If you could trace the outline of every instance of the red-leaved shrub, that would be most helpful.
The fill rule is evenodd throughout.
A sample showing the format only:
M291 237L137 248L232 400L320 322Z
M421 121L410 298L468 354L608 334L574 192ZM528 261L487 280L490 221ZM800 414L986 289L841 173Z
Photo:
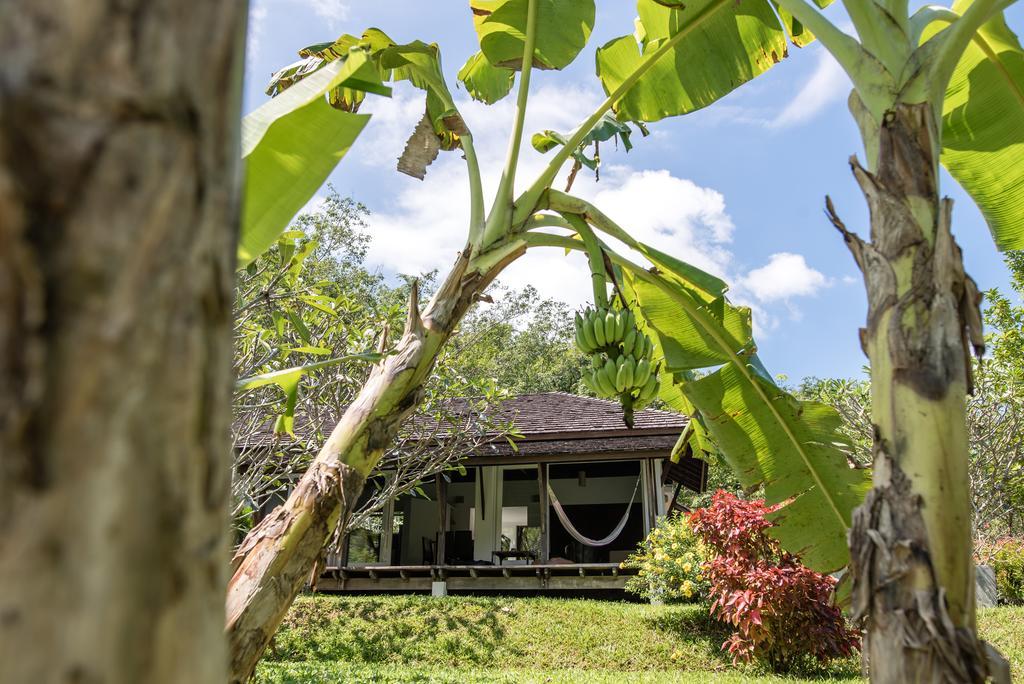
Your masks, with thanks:
M848 627L841 612L832 602L832 592L836 582L832 577L815 572L800 564L797 558L785 552L766 531L773 525L765 516L774 510L761 500L746 501L722 490L714 494L710 507L693 511L690 518L692 529L708 548L712 558L704 565L712 599L711 613L734 628L734 632L721 647L733 655L734 662L758 657L776 671L785 671L809 657L824 663L833 658L850 655L861 646L859 632Z

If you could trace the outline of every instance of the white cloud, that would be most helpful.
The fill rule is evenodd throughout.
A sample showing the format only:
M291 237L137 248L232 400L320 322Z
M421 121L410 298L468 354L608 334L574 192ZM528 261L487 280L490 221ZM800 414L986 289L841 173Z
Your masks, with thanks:
M424 113L424 94L407 83L394 83L394 95L390 98L369 97L360 111L372 113L375 119L361 139L368 142L361 147L368 153L364 157L365 162L394 169L394 165L415 125ZM554 88L541 86L531 92L524 130L523 156L518 178L525 179L542 168L544 157L532 149L528 140L533 133L543 129L551 129L567 132L585 118L602 99L600 93L593 88L566 87ZM498 173L506 153L507 140L514 111L514 98L510 96L490 107L464 97L456 90L457 105L473 134L474 143L486 182L492 176L496 186ZM434 169L445 164L464 165L455 153L442 153L428 171L427 184Z
M341 0L293 0L293 1L310 7L317 16L326 20L331 28L335 30L340 22L348 18L349 10L348 2Z
M727 276L733 255L725 246L731 242L734 225L726 210L724 196L716 190L699 186L690 180L676 177L666 170L651 170L637 171L628 167L616 166L606 170L599 184L585 179L576 190L577 194L589 199L605 213L639 240L657 247L716 275Z
M831 281L820 272L808 265L803 255L784 252L771 255L768 264L750 271L739 281L739 285L759 301L765 303L783 300L789 300L795 297L816 295L820 290L831 286Z
M246 49L246 58L247 64L250 68L255 62L262 46L262 39L265 31L268 12L266 4L266 0L253 0L249 12L248 19Z
M766 125L771 128L782 128L797 125L810 120L829 105L846 97L852 87L848 77L829 52L819 47L816 49L818 60L816 68L806 83L787 106Z
M307 201L307 202L297 214L297 216L301 216L305 214L311 214L319 212L325 208L327 201L326 195L317 193Z
M369 221L374 240L368 254L369 261L386 269L407 273L417 273L447 266L464 245L469 219L469 193L465 163L458 152L443 152L428 169L425 180L420 181L398 173L393 169L408 136L423 113L423 94L404 84L399 84L392 99L372 98L361 111L373 112L373 121L358 142L358 157L370 173L380 173L392 199L388 206L376 208ZM540 88L531 95L525 129L526 133L517 178L520 190L543 169L545 158L530 147L528 139L533 132L546 128L567 131L584 118L599 100L599 94L592 90ZM507 137L513 113L513 104L510 98L490 107L467 100L459 100L458 106L472 131L481 168L485 202L490 203L497 188L501 167L506 153ZM560 262L547 262L541 279L549 283L547 287L536 278L529 279L547 296L560 296L564 289L558 282L564 270ZM511 284L528 282L525 275L512 268L502 279ZM526 261L535 264L537 260L531 255Z
M768 263L745 274L737 267L731 245L735 228L722 193L663 170L638 170L622 164L629 156L604 149L605 162L599 183L585 169L577 176L572 193L591 201L637 238L733 283L732 300L753 307L757 334L764 334L780 325L769 305L782 301L792 317L800 316L791 299L809 295L831 284L822 274L808 266L802 255L783 253L772 255ZM371 98L362 111L373 111L374 119L354 151L366 174L379 175L389 198L386 203L376 202L369 220L373 240L367 257L371 265L390 271L413 274L438 269L444 272L465 244L469 215L469 196L465 164L458 153L441 153L421 182L393 170L409 133L423 113L422 93L400 85L391 99ZM536 249L508 267L499 280L513 288L532 284L543 296L558 299L574 306L583 306L592 298L586 260L579 252L566 256L561 249ZM511 98L491 107L461 100L457 103L473 133L482 171L485 200L491 202L505 154L506 138L513 111ZM527 141L531 133L546 128L567 132L586 115L601 97L596 91L541 88L532 95L525 128ZM520 189L540 172L547 160L525 143L517 177ZM564 175L554 186L564 188Z

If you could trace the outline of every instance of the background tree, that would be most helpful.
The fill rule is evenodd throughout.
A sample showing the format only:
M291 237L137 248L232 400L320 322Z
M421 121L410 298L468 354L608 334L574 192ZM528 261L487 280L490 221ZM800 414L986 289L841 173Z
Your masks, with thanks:
M245 535L266 505L282 502L318 452L339 418L365 381L372 363L391 351L387 331L397 329L404 320L412 277L393 287L381 274L368 271L364 264L369 238L366 228L367 208L349 198L342 198L331 188L316 210L299 216L277 242L238 274L235 304L236 376L243 378L235 398L233 431L235 460L232 483L232 512L237 534ZM487 440L502 436L508 429L494 414L505 394L489 375L454 367L451 354L440 358L427 384L425 398L372 472L364 502L341 520L331 539L337 542L347 530L365 525L392 497L413 492L436 474L461 467L460 459ZM529 313L534 297L519 301L520 313ZM432 274L417 279L429 290Z
M92 3L12 0L0 6L0 387L0 680L7 682L219 682L225 679L226 655L221 602L227 578L232 276L236 263L238 128L246 3L156 0Z
M512 395L557 391L573 393L592 394L580 381L584 371L590 371L589 362L576 348L573 342L574 331L572 311L564 302L541 297L532 285L516 290L498 284L487 291L494 302L488 305L481 304L471 309L459 326L459 333L445 351L441 359L448 359L462 376L480 380L491 379L495 385Z

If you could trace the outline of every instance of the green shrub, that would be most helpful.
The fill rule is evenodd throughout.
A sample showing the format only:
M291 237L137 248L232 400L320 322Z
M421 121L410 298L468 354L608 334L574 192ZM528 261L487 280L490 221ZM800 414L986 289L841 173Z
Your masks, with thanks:
M1000 603L1019 605L1024 604L1024 538L1016 537L1004 537L993 541L984 541L979 543L976 552L977 562L992 566L995 574Z
M700 570L705 557L702 543L695 537L685 516L676 516L660 520L658 525L639 546L637 551L620 565L624 568L637 568L639 573L627 581L626 590L643 597L671 601L683 601L702 600L706 598L708 585Z

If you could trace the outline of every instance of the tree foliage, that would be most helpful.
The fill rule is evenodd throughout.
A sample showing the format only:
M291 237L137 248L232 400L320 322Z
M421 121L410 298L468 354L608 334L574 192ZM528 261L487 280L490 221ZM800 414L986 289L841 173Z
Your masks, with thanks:
M558 391L573 393L587 393L581 382L583 371L589 368L589 362L572 345L573 328L571 311L567 305L557 300L541 297L532 285L516 290L498 284L489 291L494 303L481 302L469 312L445 354L454 368L466 378L491 379L496 386L513 395L528 393Z
M236 454L233 482L233 515L237 531L246 532L266 506L282 499L319 450L333 426L368 377L372 363L390 351L389 331L399 329L406 314L411 277L395 286L363 264L370 238L366 230L366 207L331 190L314 211L301 215L267 252L239 272L236 289L235 366L238 377L274 377L278 380L256 385L242 381L235 398L233 432ZM364 504L349 516L348 527L363 525L390 497L415 491L424 480L459 466L463 454L508 429L491 416L502 395L491 377L460 372L448 359L441 359L428 384L425 401L386 456L379 463ZM429 289L432 274L418 278Z

